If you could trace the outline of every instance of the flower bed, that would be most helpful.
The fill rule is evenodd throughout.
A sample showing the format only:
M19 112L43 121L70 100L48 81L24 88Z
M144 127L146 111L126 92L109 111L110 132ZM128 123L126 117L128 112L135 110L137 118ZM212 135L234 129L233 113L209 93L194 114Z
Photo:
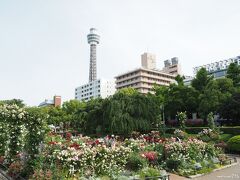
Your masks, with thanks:
M200 173L202 171L213 169L218 167L221 150L213 145L197 139L190 139L182 140L175 138L161 138L159 134L155 132L148 135L140 135L133 138L122 140L118 140L118 137L109 137L94 139L84 136L73 137L69 135L64 138L61 136L52 134L47 137L45 146L42 152L37 158L34 173L31 177L31 179L39 179L45 174L46 177L53 178L65 177L71 179L71 178L80 177L88 178L93 177L107 177L111 179L128 178L143 179L150 176L162 176L162 179L167 179L167 175L164 169L182 175L187 176Z

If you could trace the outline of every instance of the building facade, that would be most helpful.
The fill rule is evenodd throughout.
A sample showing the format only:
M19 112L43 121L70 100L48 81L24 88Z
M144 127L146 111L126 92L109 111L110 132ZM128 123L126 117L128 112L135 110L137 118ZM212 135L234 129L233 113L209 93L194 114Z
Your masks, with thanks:
M141 93L145 94L149 92L152 92L152 88L156 85L169 86L170 84L175 82L175 78L178 72L180 72L181 71L176 68L179 68L178 63L178 59L173 63L169 62L162 70L158 70L156 67L156 56L153 54L149 53L145 53L141 55L141 65L142 67L119 75L115 77L116 81L116 89L118 90L124 88L131 87L137 90Z
M143 68L139 68L134 70L117 76L116 79L116 89L118 90L124 88L131 87L137 90L141 93L143 93L145 94L149 92L152 92L152 89L156 83L156 85L169 86L171 82L172 83L175 82L175 76L170 74L164 73L160 71Z
M75 99L82 101L88 101L92 99L102 97L100 98L105 98L110 96L114 94L116 90L115 89L115 82L113 81L101 79L97 79L97 80L90 82L86 84L80 86L75 89Z
M228 67L231 63L238 63L236 64L240 65L240 56L236 56L238 57L231 58L224 60L212 63L209 64L196 67L193 68L194 74L195 75L196 75L198 71L202 68L205 68L207 70L208 74L213 76L215 79L222 78L226 76L226 74Z

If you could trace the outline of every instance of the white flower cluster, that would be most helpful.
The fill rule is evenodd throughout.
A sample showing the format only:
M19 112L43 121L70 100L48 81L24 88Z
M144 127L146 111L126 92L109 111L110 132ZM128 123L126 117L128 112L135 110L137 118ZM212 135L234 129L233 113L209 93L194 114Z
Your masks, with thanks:
M60 161L63 165L69 169L69 175L74 174L74 172L82 174L84 177L86 171L88 174L91 169L90 175L94 175L92 174L101 175L105 175L112 176L114 172L114 174L119 174L124 169L126 162L127 164L127 159L131 151L131 149L120 145L113 148L105 146L105 145L90 146L84 143L82 143L77 149L73 147L69 147L65 149L61 150L55 150L53 154L53 157ZM91 167L90 169L86 170L86 167Z
M205 135L210 136L210 134L214 131L211 129L203 129L202 131L197 134L201 136Z
M16 105L5 105L7 104L0 106L0 118L5 119L24 119L26 114L26 111L22 108L21 108Z

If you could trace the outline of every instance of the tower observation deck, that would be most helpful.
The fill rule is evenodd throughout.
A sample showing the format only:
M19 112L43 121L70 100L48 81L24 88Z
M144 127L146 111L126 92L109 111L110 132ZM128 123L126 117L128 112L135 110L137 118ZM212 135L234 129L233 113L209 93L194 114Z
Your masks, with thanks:
M99 41L100 37L97 33L97 30L95 28L91 28L90 31L90 32L87 36L88 42L90 45L90 59L89 76L89 82L91 82L97 79L97 74L96 59L97 59L96 56L96 48L98 43L99 45Z

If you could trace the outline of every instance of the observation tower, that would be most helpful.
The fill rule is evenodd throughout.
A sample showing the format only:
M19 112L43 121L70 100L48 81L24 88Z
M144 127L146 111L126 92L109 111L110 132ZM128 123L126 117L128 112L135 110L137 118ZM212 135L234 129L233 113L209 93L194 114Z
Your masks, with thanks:
M100 37L97 33L97 29L93 28L92 29L91 27L90 32L87 36L88 42L90 45L90 60L89 77L89 82L95 81L97 78L97 72L96 61L97 57L96 56L96 52L97 44L99 44Z

